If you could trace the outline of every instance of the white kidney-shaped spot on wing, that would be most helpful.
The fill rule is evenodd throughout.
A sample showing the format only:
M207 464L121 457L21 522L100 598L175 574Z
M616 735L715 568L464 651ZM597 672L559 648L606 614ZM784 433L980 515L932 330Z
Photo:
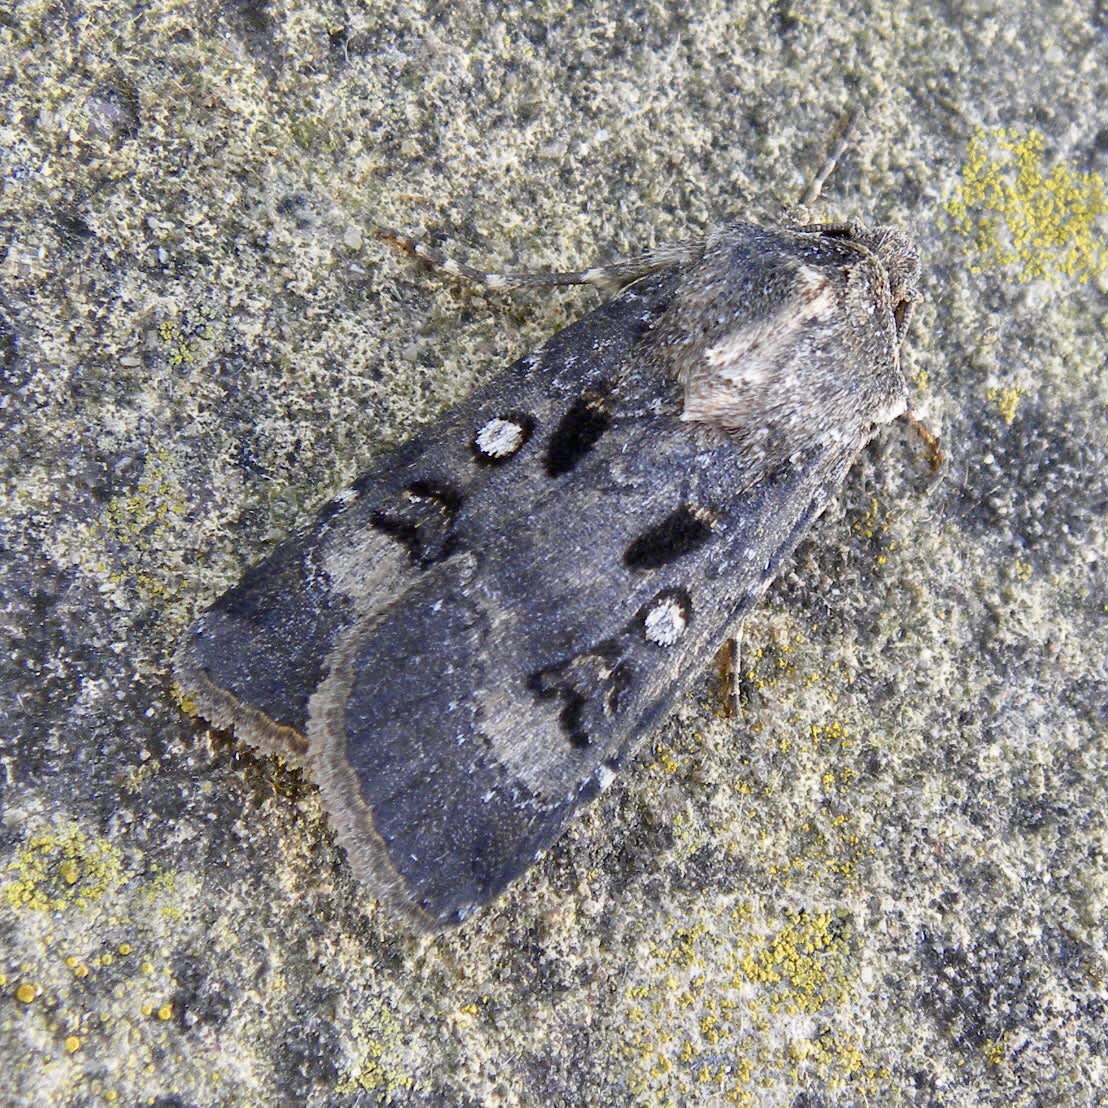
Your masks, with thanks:
M675 592L667 592L659 595L648 606L643 617L643 628L646 639L657 645L667 647L674 645L684 634L688 626L690 605L686 598Z
M517 452L526 440L527 430L522 424L516 421L500 417L494 417L485 423L476 434L474 444L479 453L490 460L502 460Z

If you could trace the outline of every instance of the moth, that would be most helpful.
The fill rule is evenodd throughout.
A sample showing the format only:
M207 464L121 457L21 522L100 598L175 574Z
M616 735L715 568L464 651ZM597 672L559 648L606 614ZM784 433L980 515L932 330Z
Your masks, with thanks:
M619 291L420 432L328 503L304 531L283 543L198 618L177 653L176 679L208 719L259 748L304 764L317 783L338 840L367 890L418 929L432 931L459 923L493 899L557 839L574 813L603 790L762 595L879 426L909 411L901 353L921 273L916 245L899 229L856 225L759 226L736 221L698 241L603 269L543 276L483 275L392 235L415 254L493 287L548 283L614 284Z

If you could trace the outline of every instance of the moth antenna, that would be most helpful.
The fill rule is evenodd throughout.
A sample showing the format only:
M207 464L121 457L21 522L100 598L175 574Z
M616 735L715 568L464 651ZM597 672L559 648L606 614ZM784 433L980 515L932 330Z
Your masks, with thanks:
M850 140L852 134L861 116L860 108L851 108L842 114L832 135L829 151L820 168L811 180L800 201L800 208L806 208L814 204L821 194L824 184L836 167Z
M693 240L657 249L609 264L592 266L579 271L526 271L507 273L483 271L455 260L419 241L388 228L378 227L375 234L384 241L453 277L457 277L496 291L508 291L578 285L587 285L609 292L617 290L651 273L677 265L683 265L699 256L703 249L703 240Z

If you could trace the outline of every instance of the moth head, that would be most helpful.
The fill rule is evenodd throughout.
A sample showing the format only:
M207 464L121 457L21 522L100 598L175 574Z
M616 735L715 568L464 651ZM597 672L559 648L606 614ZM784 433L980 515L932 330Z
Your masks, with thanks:
M898 341L903 342L915 304L921 299L918 282L921 270L918 249L913 239L897 228L886 226L873 228L858 228L853 236L863 246L872 251L883 264L888 278L892 312L896 327Z

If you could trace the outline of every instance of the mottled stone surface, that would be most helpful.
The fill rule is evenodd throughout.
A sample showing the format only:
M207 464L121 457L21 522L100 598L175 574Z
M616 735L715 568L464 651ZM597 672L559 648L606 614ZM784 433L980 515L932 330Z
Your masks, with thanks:
M735 5L691 5L143 4L20 2L0 15L0 436L3 464L0 576L0 1039L6 1102L17 1104L889 1104L1094 1104L1108 1085L1105 814L1108 773L1105 183L1108 159L1108 22L1095 4ZM355 887L310 781L190 719L173 693L167 663L190 617L389 446L594 302L586 292L494 297L427 275L371 237L374 221L418 233L479 266L575 267L695 234L728 215L774 219L800 195L848 105L865 116L813 216L896 222L921 240L927 297L911 333L908 370L949 459L934 482L911 435L894 426L872 446L745 632L741 718L717 719L709 671L630 770L498 906L451 936L413 941Z

